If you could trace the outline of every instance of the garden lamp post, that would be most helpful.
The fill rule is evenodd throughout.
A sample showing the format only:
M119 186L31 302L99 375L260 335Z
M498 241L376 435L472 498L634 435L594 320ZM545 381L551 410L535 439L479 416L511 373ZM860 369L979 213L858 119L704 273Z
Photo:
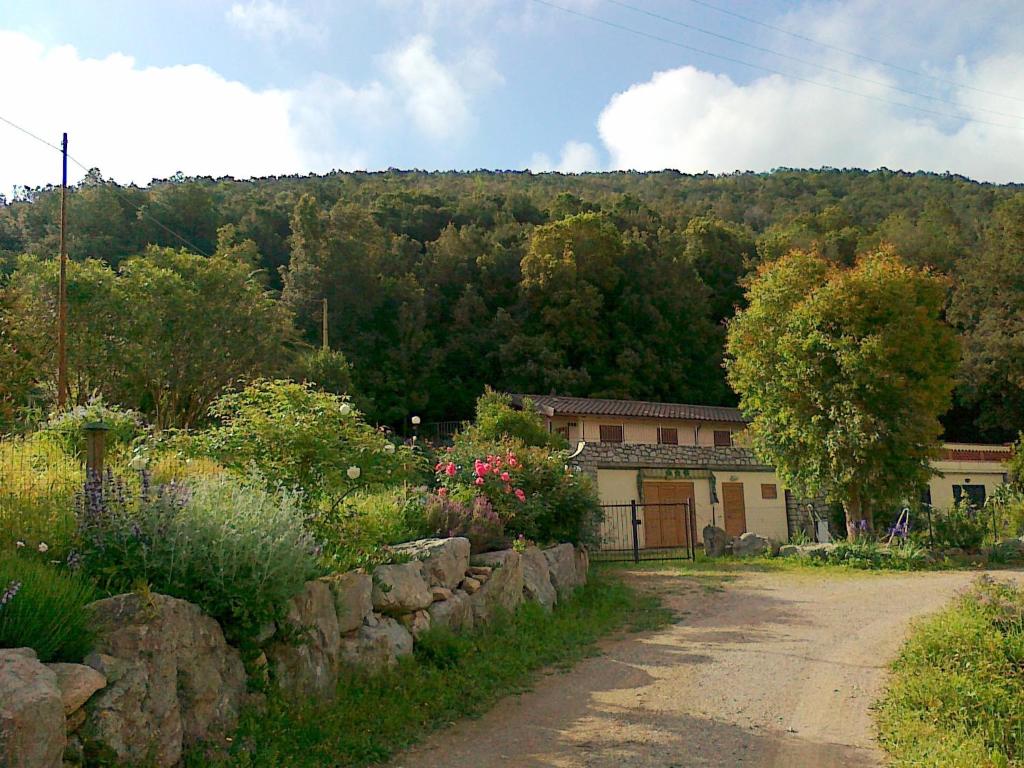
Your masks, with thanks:
M421 423L421 418L417 415L413 415L410 420L412 425L413 431L413 443L415 444L417 440L418 436L418 429Z

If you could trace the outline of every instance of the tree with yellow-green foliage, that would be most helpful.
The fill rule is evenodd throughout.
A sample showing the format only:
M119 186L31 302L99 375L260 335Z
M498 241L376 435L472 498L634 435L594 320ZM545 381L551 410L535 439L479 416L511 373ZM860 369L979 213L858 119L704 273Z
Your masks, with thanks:
M929 476L928 460L936 454L942 429L939 418L949 407L959 353L956 337L941 316L949 283L931 272L907 266L890 248L862 254L852 267L837 266L815 252L795 251L760 268L747 289L747 305L728 325L727 364L729 382L740 396L740 407L751 421L750 432L756 452L775 467L786 485L801 494L822 492L845 508L847 529L852 538L872 529L875 509L911 495Z

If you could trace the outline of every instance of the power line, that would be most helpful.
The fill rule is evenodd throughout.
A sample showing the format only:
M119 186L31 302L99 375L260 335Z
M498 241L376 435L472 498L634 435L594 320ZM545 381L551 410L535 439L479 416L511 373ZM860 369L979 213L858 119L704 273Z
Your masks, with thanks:
M866 61L937 82L992 96L1020 102L1024 102L1024 97L1009 95L983 89L953 80L933 75L914 69L876 58L845 48L827 43L757 19L718 6L703 0L688 0L688 2L716 11L791 37Z
M164 224L146 211L143 204L137 205L125 196L115 182L110 188L120 199L128 204L135 212L153 223L185 245L204 256L211 257L208 253L174 230ZM5 117L0 114L0 121L12 127L46 146L63 154L64 150L60 147L42 138L38 135ZM68 159L88 174L90 168L72 156L67 154Z
M798 57L702 28L692 24L632 5L621 0L605 0L605 2L690 30L785 59L836 74L910 95L963 108L960 103L948 98L920 92L849 72L845 70ZM977 107L976 111L1024 121L1024 116Z
M940 111L892 100L792 74L766 66L706 50L630 27L599 17L552 3L547 0L533 0L533 2L613 28L646 38L711 57L778 75L797 81L867 99L935 116L1016 131L1018 127Z

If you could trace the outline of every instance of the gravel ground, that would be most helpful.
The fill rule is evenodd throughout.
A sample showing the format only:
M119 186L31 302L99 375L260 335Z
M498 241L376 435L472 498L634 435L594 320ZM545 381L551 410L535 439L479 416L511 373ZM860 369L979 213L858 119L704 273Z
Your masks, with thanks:
M857 768L883 765L883 757L874 742L870 706L882 692L887 663L897 653L912 618L937 610L977 576L971 573L852 574L813 571L789 573L742 573L722 578L686 578L664 572L634 572L626 576L639 587L654 591L679 614L677 623L646 635L633 635L607 643L601 656L586 660L567 673L553 673L541 679L531 692L505 699L481 719L461 721L393 761L396 768L672 768L676 766L747 766L787 768Z

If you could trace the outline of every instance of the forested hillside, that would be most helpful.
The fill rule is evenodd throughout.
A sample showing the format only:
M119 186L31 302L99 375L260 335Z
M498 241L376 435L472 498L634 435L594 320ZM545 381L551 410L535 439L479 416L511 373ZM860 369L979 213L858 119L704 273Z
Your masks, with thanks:
M351 385L358 401L377 421L398 424L415 412L427 421L468 417L484 384L510 390L732 404L721 365L725 321L742 298L742 277L752 268L795 247L818 247L829 259L850 263L860 251L886 241L913 264L932 266L950 276L949 318L960 331L964 355L957 405L946 420L950 438L1009 440L1024 422L1024 187L977 184L961 177L888 172L781 170L773 173L687 176L675 172L534 175L514 172L430 173L396 171L250 180L175 178L142 188L113 185L94 172L69 194L69 251L73 261L101 260L73 271L70 299L73 383L79 399L98 392L150 413L162 409L161 424L195 423L213 392L178 391L205 381L221 385L239 376L287 374L332 379L336 388ZM54 309L51 266L58 244L59 193L35 188L0 206L0 268L5 276L0 316L0 397L11 420L23 405L52 390L53 342L47 331ZM352 366L302 351L320 343L321 305L327 298L330 342ZM209 267L171 248L215 259ZM165 279L174 283L176 301L166 298ZM239 317L240 304L259 308Z

